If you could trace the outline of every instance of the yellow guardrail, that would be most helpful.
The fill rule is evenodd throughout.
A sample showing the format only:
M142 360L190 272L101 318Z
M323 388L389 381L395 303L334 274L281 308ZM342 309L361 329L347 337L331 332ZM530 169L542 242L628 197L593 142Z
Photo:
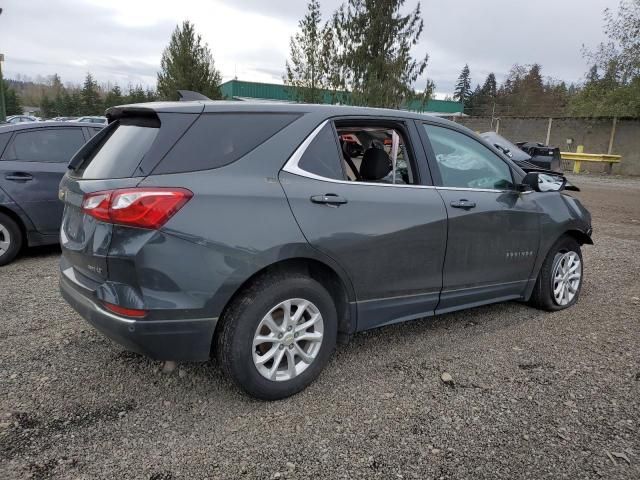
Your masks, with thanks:
M605 163L609 165L606 168L607 173L611 173L611 168L614 163L620 163L622 158L620 155L604 154L594 154L584 153L584 146L579 145L576 152L561 152L561 158L564 160L571 160L574 162L573 169L573 173L580 173L583 161L584 162Z

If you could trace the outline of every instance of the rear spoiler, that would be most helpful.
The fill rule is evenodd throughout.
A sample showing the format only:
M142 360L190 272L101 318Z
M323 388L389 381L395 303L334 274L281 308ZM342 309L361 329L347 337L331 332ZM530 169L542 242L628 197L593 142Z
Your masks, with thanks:
M187 90L177 90L178 95L179 97L179 101L211 101L211 99L202 94L198 92Z
M134 124L139 126L156 127L160 127L160 121L157 114L153 109L138 107L131 107L126 106L122 107L112 107L107 110L105 114L110 124L118 119L121 123Z

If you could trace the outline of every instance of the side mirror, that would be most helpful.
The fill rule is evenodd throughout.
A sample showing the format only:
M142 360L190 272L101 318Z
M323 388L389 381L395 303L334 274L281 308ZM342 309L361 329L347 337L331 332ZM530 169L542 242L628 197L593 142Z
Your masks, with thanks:
M566 186L567 180L564 176L538 172L529 172L524 177L521 184L523 187L531 189L538 192L559 191L563 190Z

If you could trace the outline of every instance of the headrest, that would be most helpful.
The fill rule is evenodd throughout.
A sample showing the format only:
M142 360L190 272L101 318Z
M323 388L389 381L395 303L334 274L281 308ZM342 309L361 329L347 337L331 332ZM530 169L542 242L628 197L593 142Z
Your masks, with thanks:
M381 179L388 175L392 168L391 162L389 157L385 151L378 148L372 147L367 149L363 157L360 168L360 174L363 180L367 180L376 181Z

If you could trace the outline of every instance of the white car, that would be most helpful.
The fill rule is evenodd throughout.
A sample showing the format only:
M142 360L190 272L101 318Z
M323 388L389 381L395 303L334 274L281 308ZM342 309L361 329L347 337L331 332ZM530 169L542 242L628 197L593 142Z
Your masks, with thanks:
M107 124L107 118L103 116L82 116L84 117L80 117L72 121L84 123L89 123L105 125Z
M33 116L27 115L14 115L6 118L6 122L12 124L22 123L37 122L38 118Z

